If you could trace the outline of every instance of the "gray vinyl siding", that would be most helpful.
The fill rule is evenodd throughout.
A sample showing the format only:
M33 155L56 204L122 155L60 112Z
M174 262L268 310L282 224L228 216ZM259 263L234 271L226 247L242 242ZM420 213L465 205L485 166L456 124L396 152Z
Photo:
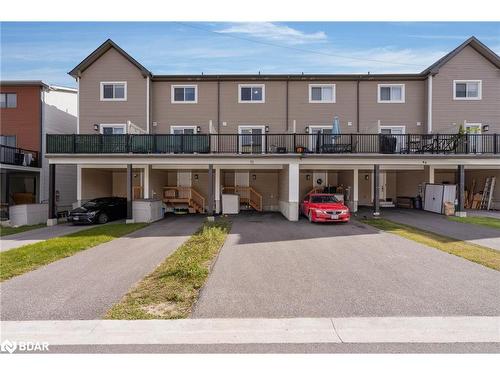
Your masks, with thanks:
M433 133L457 133L460 124L466 121L472 123L490 124L490 133L500 133L500 71L492 64L473 49L469 45L440 69L438 74L433 77ZM482 100L453 100L453 80L482 80Z
M123 124L130 121L146 130L146 89L147 83L140 70L114 49L110 49L82 73L79 86L80 93L79 98L80 126L80 133L95 133L94 128L94 124L108 123L119 123ZM100 101L100 82L112 82L114 81L123 81L127 82L127 101Z

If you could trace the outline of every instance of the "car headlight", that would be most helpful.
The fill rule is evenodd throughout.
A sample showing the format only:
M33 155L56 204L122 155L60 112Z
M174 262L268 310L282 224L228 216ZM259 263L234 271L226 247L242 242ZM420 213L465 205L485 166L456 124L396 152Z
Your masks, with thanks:
M347 209L343 210L340 210L340 214L345 214L349 213L349 210Z
M320 209L317 209L315 210L317 214L326 214L326 212L325 211Z

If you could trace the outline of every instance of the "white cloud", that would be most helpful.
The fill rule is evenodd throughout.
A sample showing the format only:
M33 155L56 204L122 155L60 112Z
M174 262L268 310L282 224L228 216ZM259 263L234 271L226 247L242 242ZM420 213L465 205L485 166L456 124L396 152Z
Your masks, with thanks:
M327 35L322 31L311 33L307 33L285 25L280 25L268 22L261 23L240 23L215 31L224 34L242 34L253 37L274 41L286 42L290 44L301 44L311 42L321 42L327 40Z

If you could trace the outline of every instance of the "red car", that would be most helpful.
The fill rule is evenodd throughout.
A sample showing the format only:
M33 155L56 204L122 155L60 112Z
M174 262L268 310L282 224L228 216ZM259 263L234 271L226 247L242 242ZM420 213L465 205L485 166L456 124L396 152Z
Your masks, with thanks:
M313 193L307 195L301 205L301 213L307 217L310 222L348 222L350 218L349 208L342 203L332 194Z

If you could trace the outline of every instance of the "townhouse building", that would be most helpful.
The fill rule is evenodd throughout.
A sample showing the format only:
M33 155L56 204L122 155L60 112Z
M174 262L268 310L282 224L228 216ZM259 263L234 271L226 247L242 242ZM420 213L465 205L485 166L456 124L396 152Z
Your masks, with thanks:
M413 74L350 74L154 75L111 40L107 40L70 72L78 83L78 119L76 135L47 135L47 157L54 180L59 165L77 165L77 201L81 201L101 196L124 196L129 200L128 220L133 220L133 201L160 200L168 204L184 202L195 212L221 212L222 193L237 193L246 207L260 211L279 211L290 220L298 220L300 200L310 191L327 187L342 194L353 212L361 205L372 206L377 214L380 206L422 194L422 184L444 182L459 184L458 210L464 212L465 191L476 181L476 191L486 176L500 175L500 58L476 38L472 37L422 72ZM497 188L492 203L500 209L500 194Z
M44 158L46 134L75 134L77 118L76 110L77 104L77 90L69 88L49 85L41 81L0 81L0 142L1 220L9 219L9 210L17 205L47 203L49 196L49 185L48 160ZM68 210L76 199L76 165L67 165L59 167L59 175L54 191L57 210Z

